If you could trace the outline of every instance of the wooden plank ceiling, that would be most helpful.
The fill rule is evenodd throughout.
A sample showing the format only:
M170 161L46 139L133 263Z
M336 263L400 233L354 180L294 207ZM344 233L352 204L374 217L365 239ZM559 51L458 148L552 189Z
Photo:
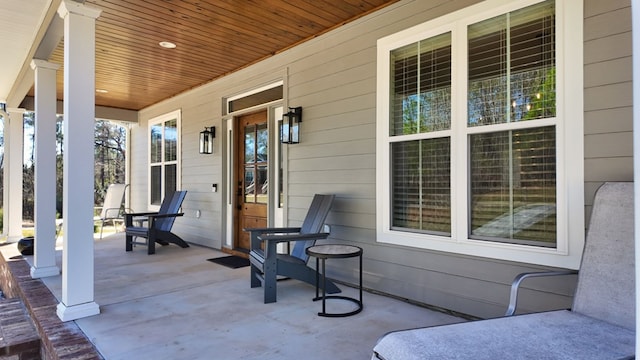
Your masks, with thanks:
M96 92L96 105L138 110L257 62L399 0L298 0L292 1L266 0L87 0L84 2L103 10L96 23L96 89L108 92ZM50 60L63 65L63 45L61 42ZM63 98L63 68L58 73L58 100ZM178 46L172 50L158 46L161 41L173 42Z

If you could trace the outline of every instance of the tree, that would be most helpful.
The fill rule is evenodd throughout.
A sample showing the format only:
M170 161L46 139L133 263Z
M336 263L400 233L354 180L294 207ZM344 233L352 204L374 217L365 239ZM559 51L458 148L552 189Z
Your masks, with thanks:
M95 123L95 144L94 148L95 160L94 164L95 180L94 186L95 190L94 204L98 205L103 203L105 191L109 184L124 181L125 169L126 129L118 124L98 119ZM35 140L34 131L34 112L29 112L24 115L25 142L26 156L23 168L23 218L32 222L34 215L34 178L35 172L34 149ZM64 140L63 127L63 117L58 115L56 129L56 210L60 215L62 211L63 179L63 144ZM0 194L2 183L0 182Z
M35 112L26 112L23 116L24 146L27 151L24 152L25 156L23 160L23 219L32 221L34 218L34 199L35 161L35 133L34 129L35 125Z
M94 188L96 204L102 204L104 195L108 186L113 183L123 183L125 179L126 129L119 125L106 121L100 120L96 122L95 131L95 184Z

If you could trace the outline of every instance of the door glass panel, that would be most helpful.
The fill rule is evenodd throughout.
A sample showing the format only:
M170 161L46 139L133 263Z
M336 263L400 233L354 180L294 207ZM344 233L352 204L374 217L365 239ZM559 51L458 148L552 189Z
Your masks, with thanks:
M245 166L244 179L244 184L246 185L244 190L245 194L245 202L254 203L255 201L255 195L256 191L254 171L255 167L251 165L247 165L249 166Z
M251 163L255 161L255 134L256 130L254 124L249 126L245 127L245 163Z
M257 170L256 183L256 202L266 204L267 202L268 192L267 165L259 165Z
M250 125L245 127L244 142L244 169L244 182L245 186L244 193L245 202L267 204L267 189L268 185L267 176L268 144L268 132L266 123L262 123L255 125Z
M262 162L266 162L268 154L268 138L267 123L263 124L259 124L257 127L257 145L256 154L257 160L255 161Z

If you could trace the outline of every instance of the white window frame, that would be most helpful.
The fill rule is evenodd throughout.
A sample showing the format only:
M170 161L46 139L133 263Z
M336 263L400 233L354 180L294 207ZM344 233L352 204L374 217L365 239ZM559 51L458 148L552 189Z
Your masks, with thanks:
M377 43L377 201L377 242L482 257L541 265L575 269L579 268L584 244L585 228L584 224L583 75L583 0L556 0L556 118L524 122L517 126L527 127L556 126L557 246L552 248L469 239L468 231L468 134L487 131L486 127L467 127L466 95L467 91L467 26L500 15L541 2L543 0L488 0L380 39ZM389 135L390 93L390 55L393 50L446 32L452 32L452 63L451 186L451 236L440 236L395 230L391 229L391 200L390 145L394 139ZM491 125L491 132L507 129L511 125Z
M151 166L160 164L161 168L161 197L163 200L165 196L164 191L165 187L164 170L165 165L172 164L176 164L176 190L181 190L181 111L180 109L154 118L148 121L147 134L148 149L147 153L148 157L148 165L147 169L148 177L147 206L150 211L159 211L160 206L151 203ZM177 157L175 161L164 161L164 132L162 144L163 161L151 164L151 130L153 126L174 119L178 120L176 125L177 129L177 142L176 147Z

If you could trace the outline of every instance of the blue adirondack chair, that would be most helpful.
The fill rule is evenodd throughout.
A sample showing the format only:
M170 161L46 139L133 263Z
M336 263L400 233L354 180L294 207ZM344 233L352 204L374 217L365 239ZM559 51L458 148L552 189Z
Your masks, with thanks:
M306 248L314 245L316 240L328 238L329 233L321 232L326 218L333 202L335 195L324 195L316 194L301 227L275 228L258 228L246 229L251 235L249 260L251 264L251 287L254 288L263 285L264 289L264 303L271 303L276 301L276 294L277 276L282 276L306 282L315 286L316 276L316 271L306 265L309 257L306 253ZM294 247L290 254L277 254L277 243L295 241ZM339 293L340 289L332 282L327 281L326 293Z
M170 231L172 227L176 217L185 215L178 212L186 195L186 191L174 191L176 192L166 195L158 212L131 213L125 214L126 251L132 251L134 237L142 237L147 239L148 253L150 255L155 253L155 244L156 242L162 245L175 244L183 248L190 247L185 241ZM147 226L133 226L134 222L139 222L141 217L143 224L145 221Z

